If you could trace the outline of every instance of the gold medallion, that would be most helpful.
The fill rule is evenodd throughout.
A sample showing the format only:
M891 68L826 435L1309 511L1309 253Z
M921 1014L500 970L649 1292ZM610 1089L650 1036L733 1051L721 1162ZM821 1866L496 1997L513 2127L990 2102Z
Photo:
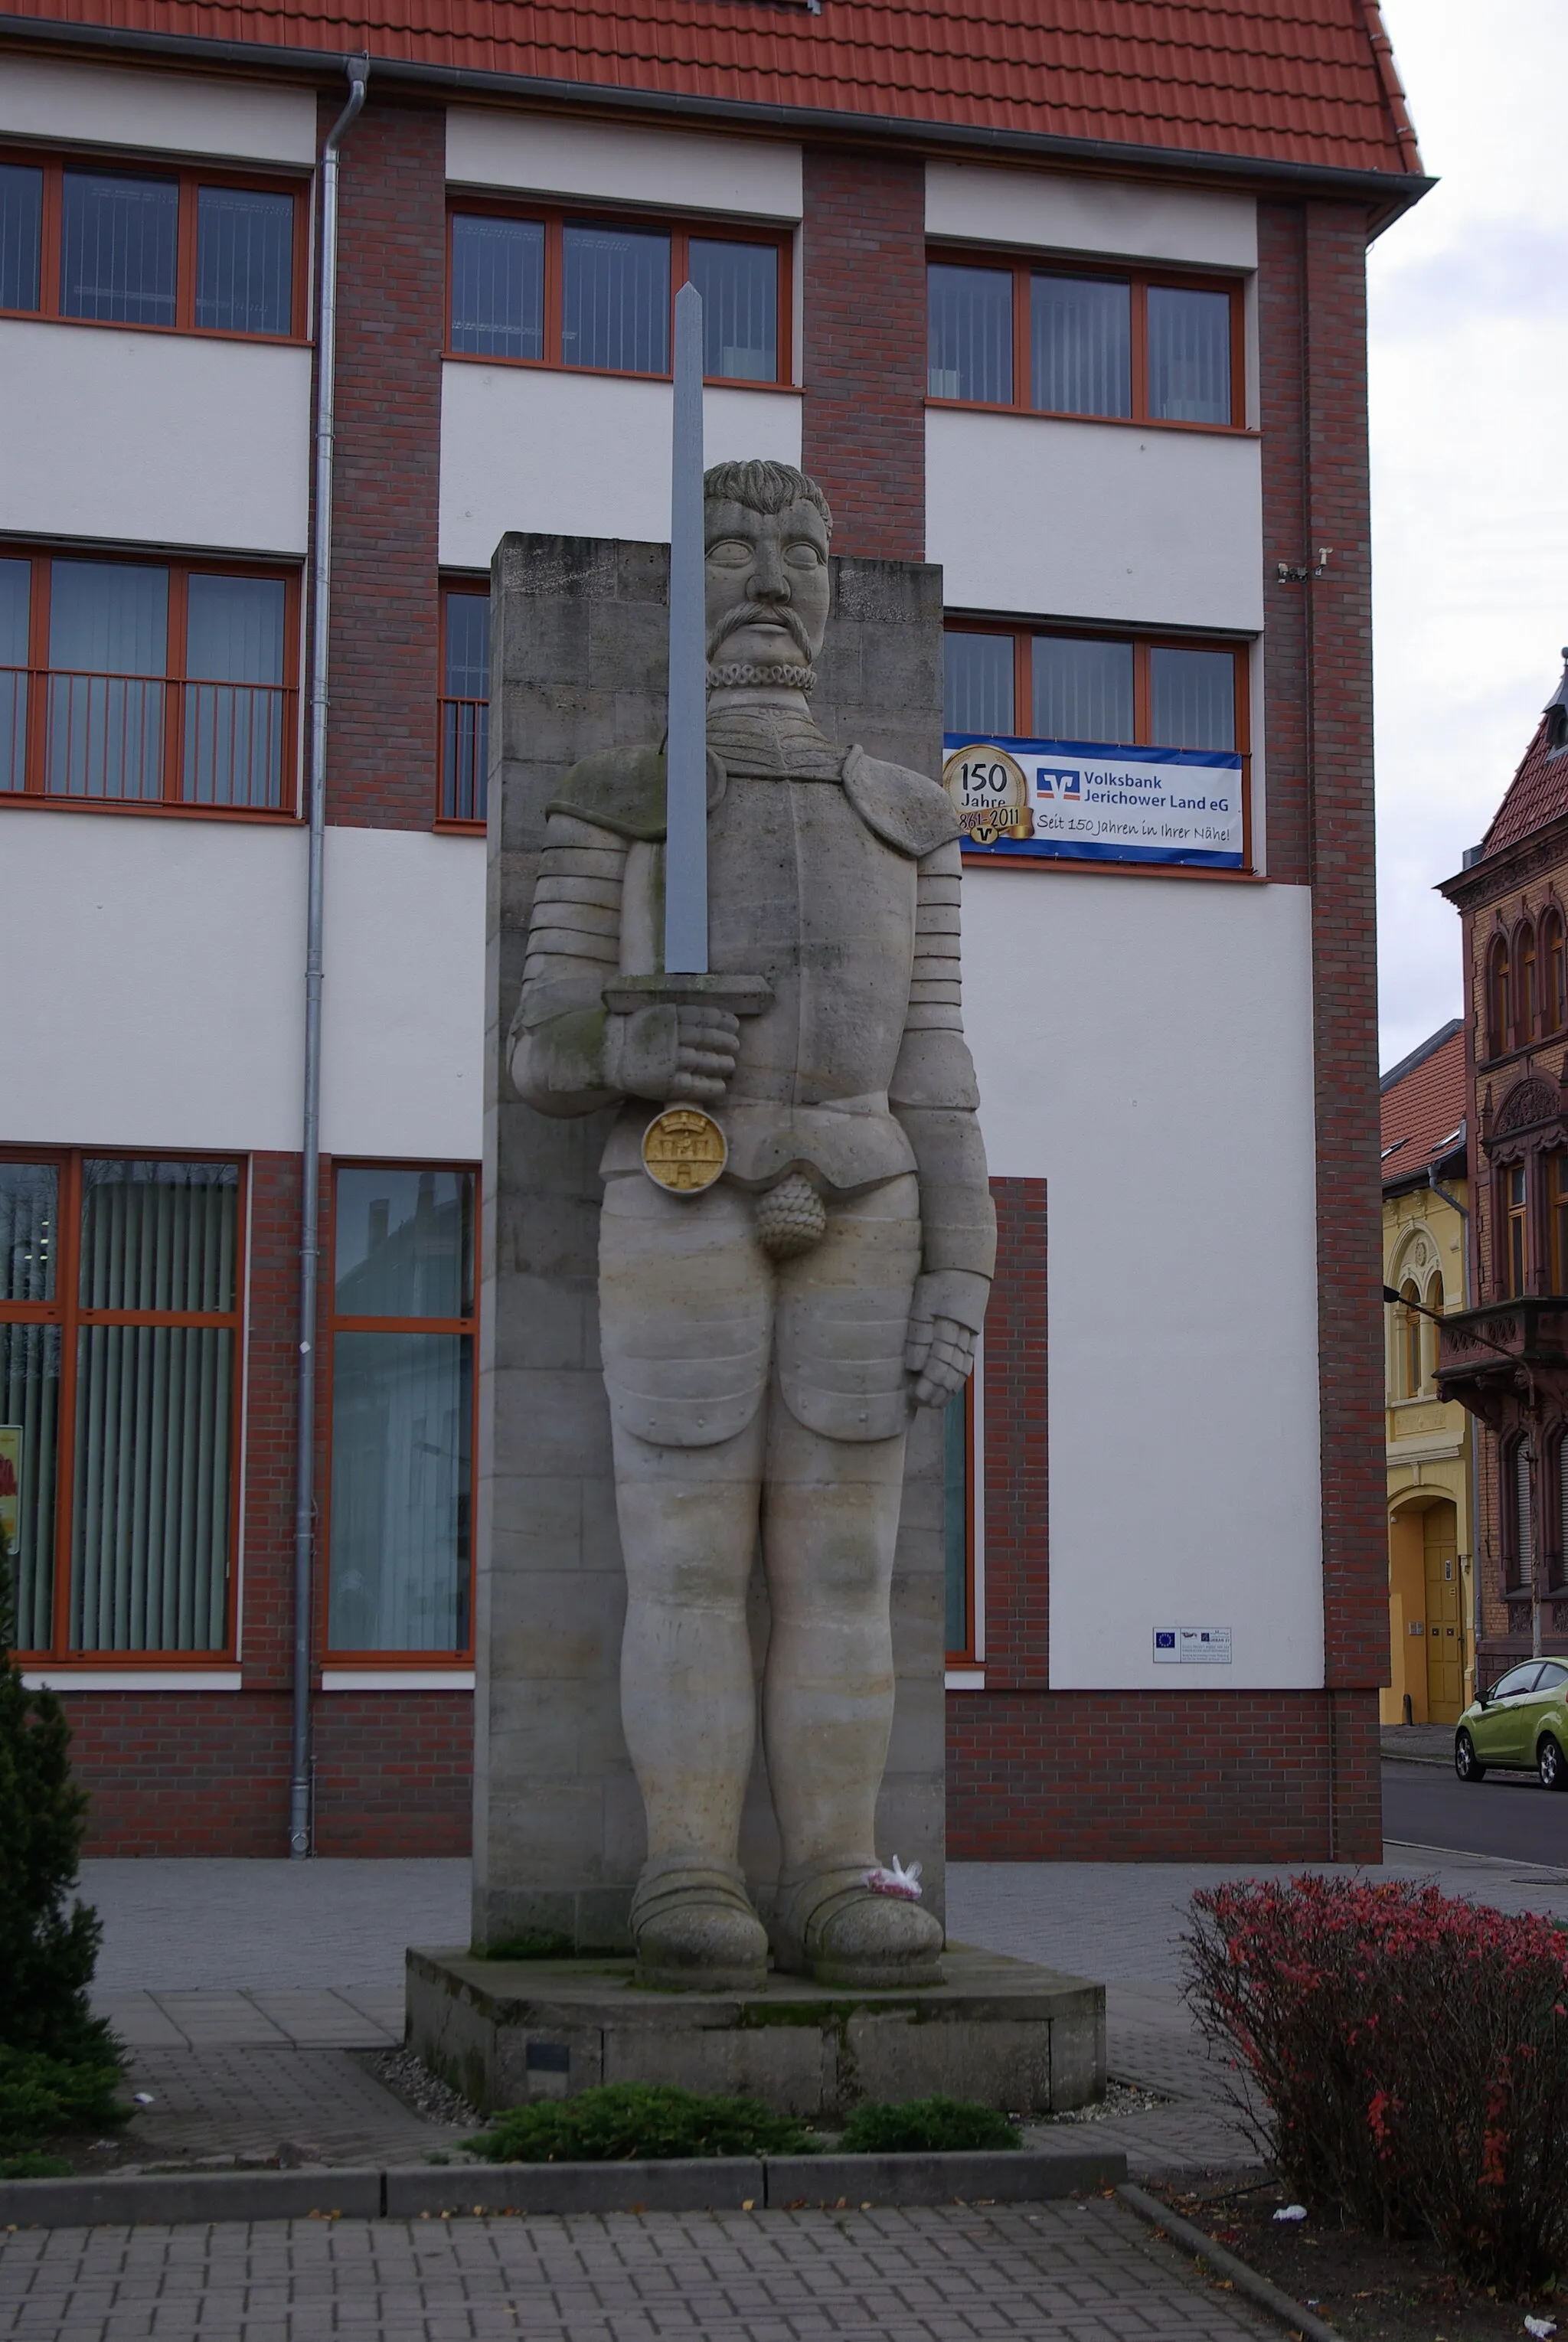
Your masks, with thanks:
M643 1166L650 1178L664 1190L676 1196L701 1194L720 1178L727 1162L727 1143L721 1126L711 1116L696 1106L668 1106L652 1120L645 1130L642 1146Z
M1027 839L1033 836L1034 825L1026 775L1015 757L995 745L973 745L948 756L944 769L944 782L953 803L967 845L988 846L1006 839Z

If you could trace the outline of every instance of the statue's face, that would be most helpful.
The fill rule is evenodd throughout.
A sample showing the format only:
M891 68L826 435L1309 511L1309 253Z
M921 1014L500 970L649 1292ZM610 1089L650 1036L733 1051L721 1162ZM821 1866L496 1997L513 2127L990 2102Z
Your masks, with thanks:
M708 660L785 667L811 664L822 647L829 609L828 539L822 515L811 503L799 499L777 515L765 515L734 503L710 502L705 508Z

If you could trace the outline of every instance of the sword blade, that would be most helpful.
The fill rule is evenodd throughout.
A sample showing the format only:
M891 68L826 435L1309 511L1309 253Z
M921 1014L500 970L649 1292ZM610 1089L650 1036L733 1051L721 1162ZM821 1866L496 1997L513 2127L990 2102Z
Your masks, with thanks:
M667 973L707 973L708 957L705 713L706 709L706 646L703 488L703 298L690 283L675 296L674 323L671 556L670 560L664 966Z

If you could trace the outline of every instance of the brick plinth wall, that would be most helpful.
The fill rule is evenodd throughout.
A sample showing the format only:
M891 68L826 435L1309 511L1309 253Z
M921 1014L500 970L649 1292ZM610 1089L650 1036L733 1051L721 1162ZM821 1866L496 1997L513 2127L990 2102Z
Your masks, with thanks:
M385 101L373 87L368 104L345 140L341 175L328 788L328 821L358 826L429 828L436 816L439 670L438 549L441 375L446 274L444 109ZM336 89L321 105L323 135L342 104Z
M834 551L870 558L921 561L925 557L924 457L926 359L925 205L924 165L916 160L807 145L804 159L803 468L822 486L834 515Z

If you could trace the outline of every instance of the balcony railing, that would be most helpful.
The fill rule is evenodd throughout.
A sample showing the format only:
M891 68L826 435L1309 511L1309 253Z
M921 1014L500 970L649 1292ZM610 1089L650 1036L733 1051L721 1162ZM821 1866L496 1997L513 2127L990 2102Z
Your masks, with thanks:
M165 804L285 814L293 813L296 694L285 686L0 666L0 794L125 804Z
M440 803L440 818L444 821L483 824L486 818L489 700L444 696L440 703L442 754Z

